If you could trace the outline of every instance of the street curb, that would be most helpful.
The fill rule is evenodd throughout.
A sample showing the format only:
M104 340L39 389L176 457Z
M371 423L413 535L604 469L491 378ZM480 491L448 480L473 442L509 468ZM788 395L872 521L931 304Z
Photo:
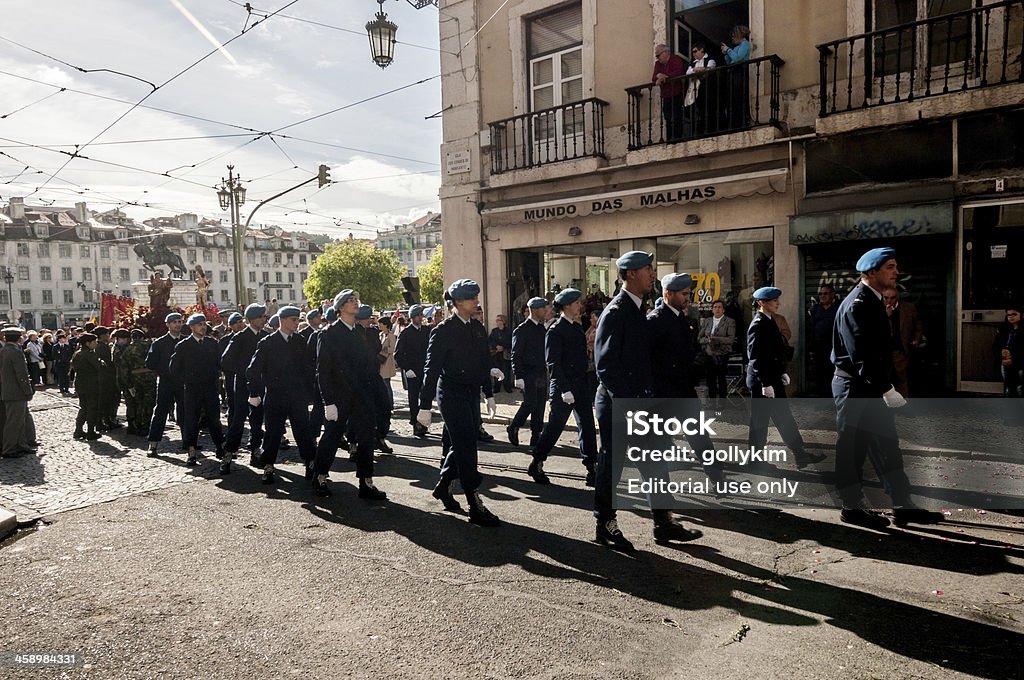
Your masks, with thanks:
M16 515L12 512L0 506L0 540L6 539L10 535L16 530L18 525Z

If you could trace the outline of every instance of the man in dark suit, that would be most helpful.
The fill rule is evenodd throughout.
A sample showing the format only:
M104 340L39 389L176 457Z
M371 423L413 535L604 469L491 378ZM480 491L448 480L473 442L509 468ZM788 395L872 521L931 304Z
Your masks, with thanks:
M409 308L410 323L399 335L395 352L396 364L405 374L411 421L414 437L425 437L428 429L416 421L419 410L419 393L422 386L423 372L426 358L430 329L422 324L424 307L417 303Z
M303 363L307 388L310 392L312 405L309 415L309 436L315 441L319 438L324 424L324 406L316 378L316 363L318 342L321 334L327 330L337 319L337 311L331 306L327 311L322 313L324 320L309 336L306 342ZM343 444L347 447L347 441Z
M308 431L308 415L306 409L309 390L303 365L305 346L303 339L297 332L301 310L291 305L279 308L280 328L260 341L247 371L249 391L248 404L253 407L263 406L266 428L262 451L263 484L275 483L274 467L284 432L286 420L290 422L304 463L308 469L315 457L315 447Z
M197 447L200 425L200 417L205 414L207 428L215 445L218 457L229 463L230 457L223 449L224 437L220 421L219 396L217 386L219 367L219 347L214 339L207 337L207 320L203 314L193 314L187 321L191 334L178 342L169 362L169 369L173 374L182 376L184 387L184 416L181 424L183 439L188 451L187 464L191 466L197 465Z
M15 457L28 453L36 453L30 443L35 441L35 428L28 407L28 402L32 399L34 392L25 357L22 347L23 329L16 327L6 327L1 333L5 344L0 349L0 406L4 413L2 432L2 446L0 457L7 458Z
M184 392L181 377L171 373L169 369L170 358L180 337L183 320L181 313L171 313L165 316L165 323L169 331L151 344L145 360L145 367L156 372L158 376L157 399L147 438L149 442L149 457L155 456L158 445L163 436L169 411L173 404L179 421L182 417Z
M225 448L228 453L235 454L239 450L246 419L249 421L250 435L248 446L250 453L250 464L256 467L260 466L259 448L262 444L264 415L262 407L251 407L248 401L249 393L246 371L256 350L257 343L266 336L267 310L263 305L252 303L246 307L244 316L248 327L234 334L221 355L221 366L224 371L232 373L234 377L233 386L234 409L228 425Z
M547 371L544 348L546 329L544 323L550 303L544 298L534 297L528 301L529 317L515 328L512 333L511 360L516 387L523 392L523 401L506 430L510 443L514 446L519 446L518 431L529 416L531 429L530 449L535 449L544 426L544 413L548 390Z
M840 519L845 522L875 529L887 527L890 521L877 513L865 508L862 486L862 470L866 457L870 459L892 501L894 521L899 527L909 523L936 523L942 520L942 514L914 507L910 500L910 484L904 469L893 409L903 407L907 401L891 384L892 349L888 323L881 292L895 285L898 274L895 250L888 248L876 248L866 253L856 262L861 281L839 306L834 327L832 359L835 369L833 392L837 410L836 484L843 506Z
M228 346L232 337L237 333L245 329L244 318L242 314L237 312L231 312L227 319L226 331L222 333L218 339L218 346L221 357ZM227 422L230 424L233 418L234 410L234 374L224 369L222 364L221 369L224 381L224 389L223 393L227 407Z
M111 329L103 326L96 326L92 332L97 338L96 353L102 364L102 369L99 375L99 421L96 426L100 431L104 431L121 428L121 424L117 422L116 413L120 403L120 396L117 384L116 367L113 360L114 349L110 342Z
M898 290L894 287L883 291L882 298L889 323L892 341L893 385L902 396L910 397L908 374L912 357L920 345L924 336L924 328L916 307L913 303L901 301Z

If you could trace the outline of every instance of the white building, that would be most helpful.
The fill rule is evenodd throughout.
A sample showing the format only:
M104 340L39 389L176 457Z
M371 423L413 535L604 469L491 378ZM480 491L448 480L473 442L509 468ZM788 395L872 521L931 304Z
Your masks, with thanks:
M418 270L430 260L436 247L441 245L441 215L430 212L409 224L394 226L391 230L377 231L376 248L393 250L404 267L408 276L418 276Z

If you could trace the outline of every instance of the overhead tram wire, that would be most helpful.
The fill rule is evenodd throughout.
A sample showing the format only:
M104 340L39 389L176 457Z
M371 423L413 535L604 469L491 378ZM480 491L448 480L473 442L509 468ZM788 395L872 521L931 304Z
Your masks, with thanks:
M39 99L14 110L6 114L0 115L0 119L6 119L31 107L66 91L64 87L59 90L49 94Z

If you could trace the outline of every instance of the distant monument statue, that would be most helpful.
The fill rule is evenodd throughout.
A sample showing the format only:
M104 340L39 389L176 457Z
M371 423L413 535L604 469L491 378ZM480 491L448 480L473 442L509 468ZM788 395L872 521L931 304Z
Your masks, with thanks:
M207 292L210 282L205 273L201 265L197 264L194 271L194 278L197 288L196 293L197 305L201 308L206 308L207 304Z
M187 274L187 270L180 256L170 250L160 237L156 235L151 243L139 242L134 247L134 251L142 258L145 269L149 271L155 272L159 266L165 265L170 267L170 277L182 278Z
M148 288L151 309L158 310L169 308L169 300L173 283L172 279L163 279L160 271L156 271L152 274Z

